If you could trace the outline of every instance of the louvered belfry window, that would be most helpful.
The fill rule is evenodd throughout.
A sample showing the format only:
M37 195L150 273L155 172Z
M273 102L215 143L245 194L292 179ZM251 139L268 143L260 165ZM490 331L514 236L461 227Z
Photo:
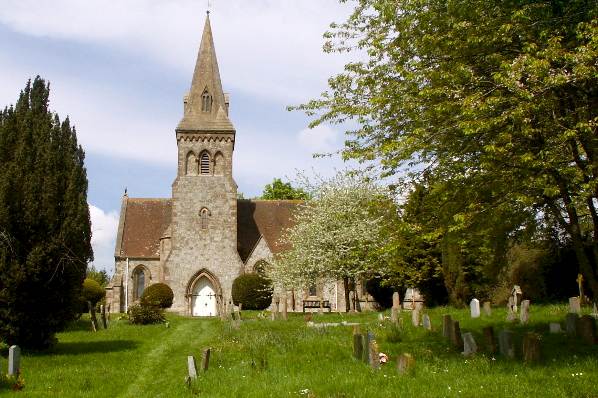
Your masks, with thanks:
M200 173L203 174L210 174L210 155L206 152L205 152L201 155L200 162Z

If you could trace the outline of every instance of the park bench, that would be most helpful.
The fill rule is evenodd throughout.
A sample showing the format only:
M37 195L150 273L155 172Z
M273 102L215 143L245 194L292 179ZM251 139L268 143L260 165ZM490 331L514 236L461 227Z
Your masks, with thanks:
M314 308L319 309L320 307L329 309L328 310L328 312L331 312L331 306L329 301L327 300L322 300L316 299L318 300L303 300L303 311L304 313L306 308Z

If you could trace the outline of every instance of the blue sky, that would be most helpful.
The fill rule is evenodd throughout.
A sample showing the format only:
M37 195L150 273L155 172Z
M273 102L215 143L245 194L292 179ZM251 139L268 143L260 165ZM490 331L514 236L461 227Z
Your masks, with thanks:
M175 128L182 115L182 98L189 88L204 21L207 1L189 0L51 0L0 0L0 107L14 103L26 81L38 74L51 82L51 107L63 118L68 114L77 128L79 141L85 148L89 182L89 199L96 266L112 272L114 243L122 193L126 186L131 197L170 197L176 166ZM352 3L340 4L335 0L211 0L211 19L223 86L231 96L231 118L237 130L233 170L240 191L247 197L259 195L264 185L276 177L292 179L299 170L326 175L343 166L339 159L313 159L312 153L334 151L342 146L343 134L339 126L323 126L313 130L306 129L310 119L300 113L286 111L286 107L318 96L326 87L327 77L341 71L349 57L322 53L323 34L331 22L342 22L351 10Z

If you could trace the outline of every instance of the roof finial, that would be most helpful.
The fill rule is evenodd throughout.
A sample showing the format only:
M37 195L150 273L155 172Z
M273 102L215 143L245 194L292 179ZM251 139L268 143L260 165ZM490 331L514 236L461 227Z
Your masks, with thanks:
M207 11L206 11L208 18L210 13L211 4L210 0L207 0Z
M127 187L125 187L124 194L124 196L128 196L127 191Z

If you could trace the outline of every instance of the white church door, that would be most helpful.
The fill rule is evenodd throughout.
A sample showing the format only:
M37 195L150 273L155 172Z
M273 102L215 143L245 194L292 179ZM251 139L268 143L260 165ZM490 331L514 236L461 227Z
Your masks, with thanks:
M217 315L216 306L216 295L213 286L207 278L203 277L196 282L193 290L192 299L192 316L213 316Z

